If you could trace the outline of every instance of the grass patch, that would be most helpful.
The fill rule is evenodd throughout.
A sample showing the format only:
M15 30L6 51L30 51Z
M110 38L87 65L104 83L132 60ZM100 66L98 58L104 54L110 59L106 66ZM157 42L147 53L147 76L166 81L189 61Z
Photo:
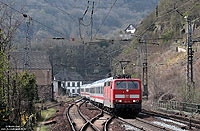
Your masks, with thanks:
M56 113L56 109L54 108L49 108L51 109L44 110L41 112L41 116L42 122L44 120L47 114L48 114L48 118L47 116L46 121L50 118Z
M41 116L39 120L38 118L37 124L38 122L38 125L42 124L43 120L44 122L49 120L56 112L56 108L50 108L46 110L42 110L41 112ZM49 131L48 126L43 125L41 126L39 131ZM33 130L37 130L37 126L33 128L35 129ZM48 113L47 119L46 117L46 121L45 118Z

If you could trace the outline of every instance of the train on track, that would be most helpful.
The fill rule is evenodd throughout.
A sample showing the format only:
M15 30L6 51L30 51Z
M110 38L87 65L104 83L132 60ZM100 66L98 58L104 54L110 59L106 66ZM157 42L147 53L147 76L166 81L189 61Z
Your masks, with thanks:
M138 79L131 79L130 76L126 75L119 75L121 76L112 77L93 82L92 84L86 84L81 86L80 89L80 95L85 98L88 99L97 105L101 107L110 111L119 113L123 111L123 112L126 111L133 114L137 115L141 110L142 98L141 81Z

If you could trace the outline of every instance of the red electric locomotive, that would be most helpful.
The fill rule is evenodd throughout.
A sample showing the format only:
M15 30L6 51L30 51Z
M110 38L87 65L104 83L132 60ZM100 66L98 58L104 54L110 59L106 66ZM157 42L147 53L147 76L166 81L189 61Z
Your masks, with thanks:
M132 79L128 76L127 78L127 75L125 75L121 76L113 77L101 80L93 83L86 87L91 91L87 92L88 96L84 96L86 90L84 86L81 87L81 95L88 98L92 101L103 107L115 112L119 112L124 111L132 112L135 116L136 115L141 111L142 98L141 89L141 81L138 79Z

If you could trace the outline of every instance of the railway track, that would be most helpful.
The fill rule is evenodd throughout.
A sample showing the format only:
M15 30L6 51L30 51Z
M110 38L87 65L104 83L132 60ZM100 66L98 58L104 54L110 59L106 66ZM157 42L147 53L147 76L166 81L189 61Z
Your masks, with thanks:
M70 121L71 125L73 131L78 131L76 130L85 131L103 131L114 130L118 129L118 131L123 130L129 130L146 131L150 131L154 130L165 131L177 130L180 131L189 130L193 130L195 131L199 129L195 128L190 128L185 124L175 119L172 120L171 118L162 117L157 114L145 113L144 111L140 113L138 117L132 118L124 118L116 116L97 107L97 106L90 104L90 106L86 106L83 108L84 103L85 105L85 101L80 101L70 105L68 113L68 118L71 122ZM93 112L93 116L89 116L89 113L90 113Z
M174 125L178 125L176 126L182 129L195 130L199 130L200 128L200 121L198 120L188 118L181 116L174 115L170 114L161 113L149 111L144 110L140 113L147 116L151 116L155 118L160 121L164 121L168 123L174 123Z
M151 124L142 120L138 119L140 118L135 119L131 119L131 120L135 120L133 121L135 122L127 120L120 117L114 115L97 107L98 106L92 105L99 110L101 110L101 112L97 115L86 122L86 123L82 129L82 131L88 130L90 130L86 128L92 125L93 126L98 128L92 130L101 131L108 131L110 128L110 124L111 122L116 125L121 126L121 125L125 125L129 126L129 129L134 130L141 131L145 131L150 129L151 130L168 130L163 127L157 125ZM140 122L140 125L144 125L141 127L142 126L138 126L138 122ZM122 126L119 130L124 130Z
M67 118L70 124L73 131L75 131L80 130L85 123L85 121L79 113L78 109L79 111L78 105L79 105L81 100L77 100L79 101L76 101L70 105L67 109Z
M90 131L101 131L102 129L102 125L98 125L101 123L105 123L103 122L99 122L104 119L106 121L107 121L107 117L105 115L104 116L102 111L97 115L90 119L90 118L81 112L80 108L85 102L86 101L80 102L82 101L78 101L74 103L69 106L67 110L67 117L70 123L71 127L73 131L87 131L85 130Z
M87 122L85 124L82 128L81 131L91 130L92 127L94 129L92 130L101 131L108 131L108 127L110 122L112 121L113 117L111 114L105 112L101 109L95 106L94 107L96 108L92 110L94 111L95 110L96 112L99 111L99 113L95 116L91 118L85 117L88 115L83 115L85 114L81 113L85 118ZM90 108L85 108L85 110L90 110Z
M125 124L130 124L130 123L134 126L141 130L149 131L156 130L176 131L181 131L190 130L197 131L200 129L195 127L191 128L186 124L185 123L183 120L181 121L177 119L173 119L169 117L167 117L159 116L159 115L155 113L156 114L147 114L143 112L139 114L139 116L134 119L130 119L118 118L121 120L125 122L127 123ZM143 117L140 116L142 115Z

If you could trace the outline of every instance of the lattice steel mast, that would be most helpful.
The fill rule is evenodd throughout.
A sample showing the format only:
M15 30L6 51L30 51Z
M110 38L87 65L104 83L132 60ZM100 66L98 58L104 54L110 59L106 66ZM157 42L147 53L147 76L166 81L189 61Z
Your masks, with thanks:
M23 51L23 55L22 53L23 57L23 71L28 70L26 71L30 71L31 69L31 41L30 32L31 18L29 17L25 14L23 16L25 17L26 21L26 41Z
M144 41L142 42L143 48L142 47L143 55L143 73L142 77L143 89L143 96L145 96L148 100L148 63L147 48L147 44L145 36L144 37Z
M193 56L194 52L192 47L193 43L192 36L192 22L191 17L188 17L186 18L187 22L188 29L187 38L187 77L186 92L186 96L185 100L189 102L193 102L194 98L194 87L193 72Z

